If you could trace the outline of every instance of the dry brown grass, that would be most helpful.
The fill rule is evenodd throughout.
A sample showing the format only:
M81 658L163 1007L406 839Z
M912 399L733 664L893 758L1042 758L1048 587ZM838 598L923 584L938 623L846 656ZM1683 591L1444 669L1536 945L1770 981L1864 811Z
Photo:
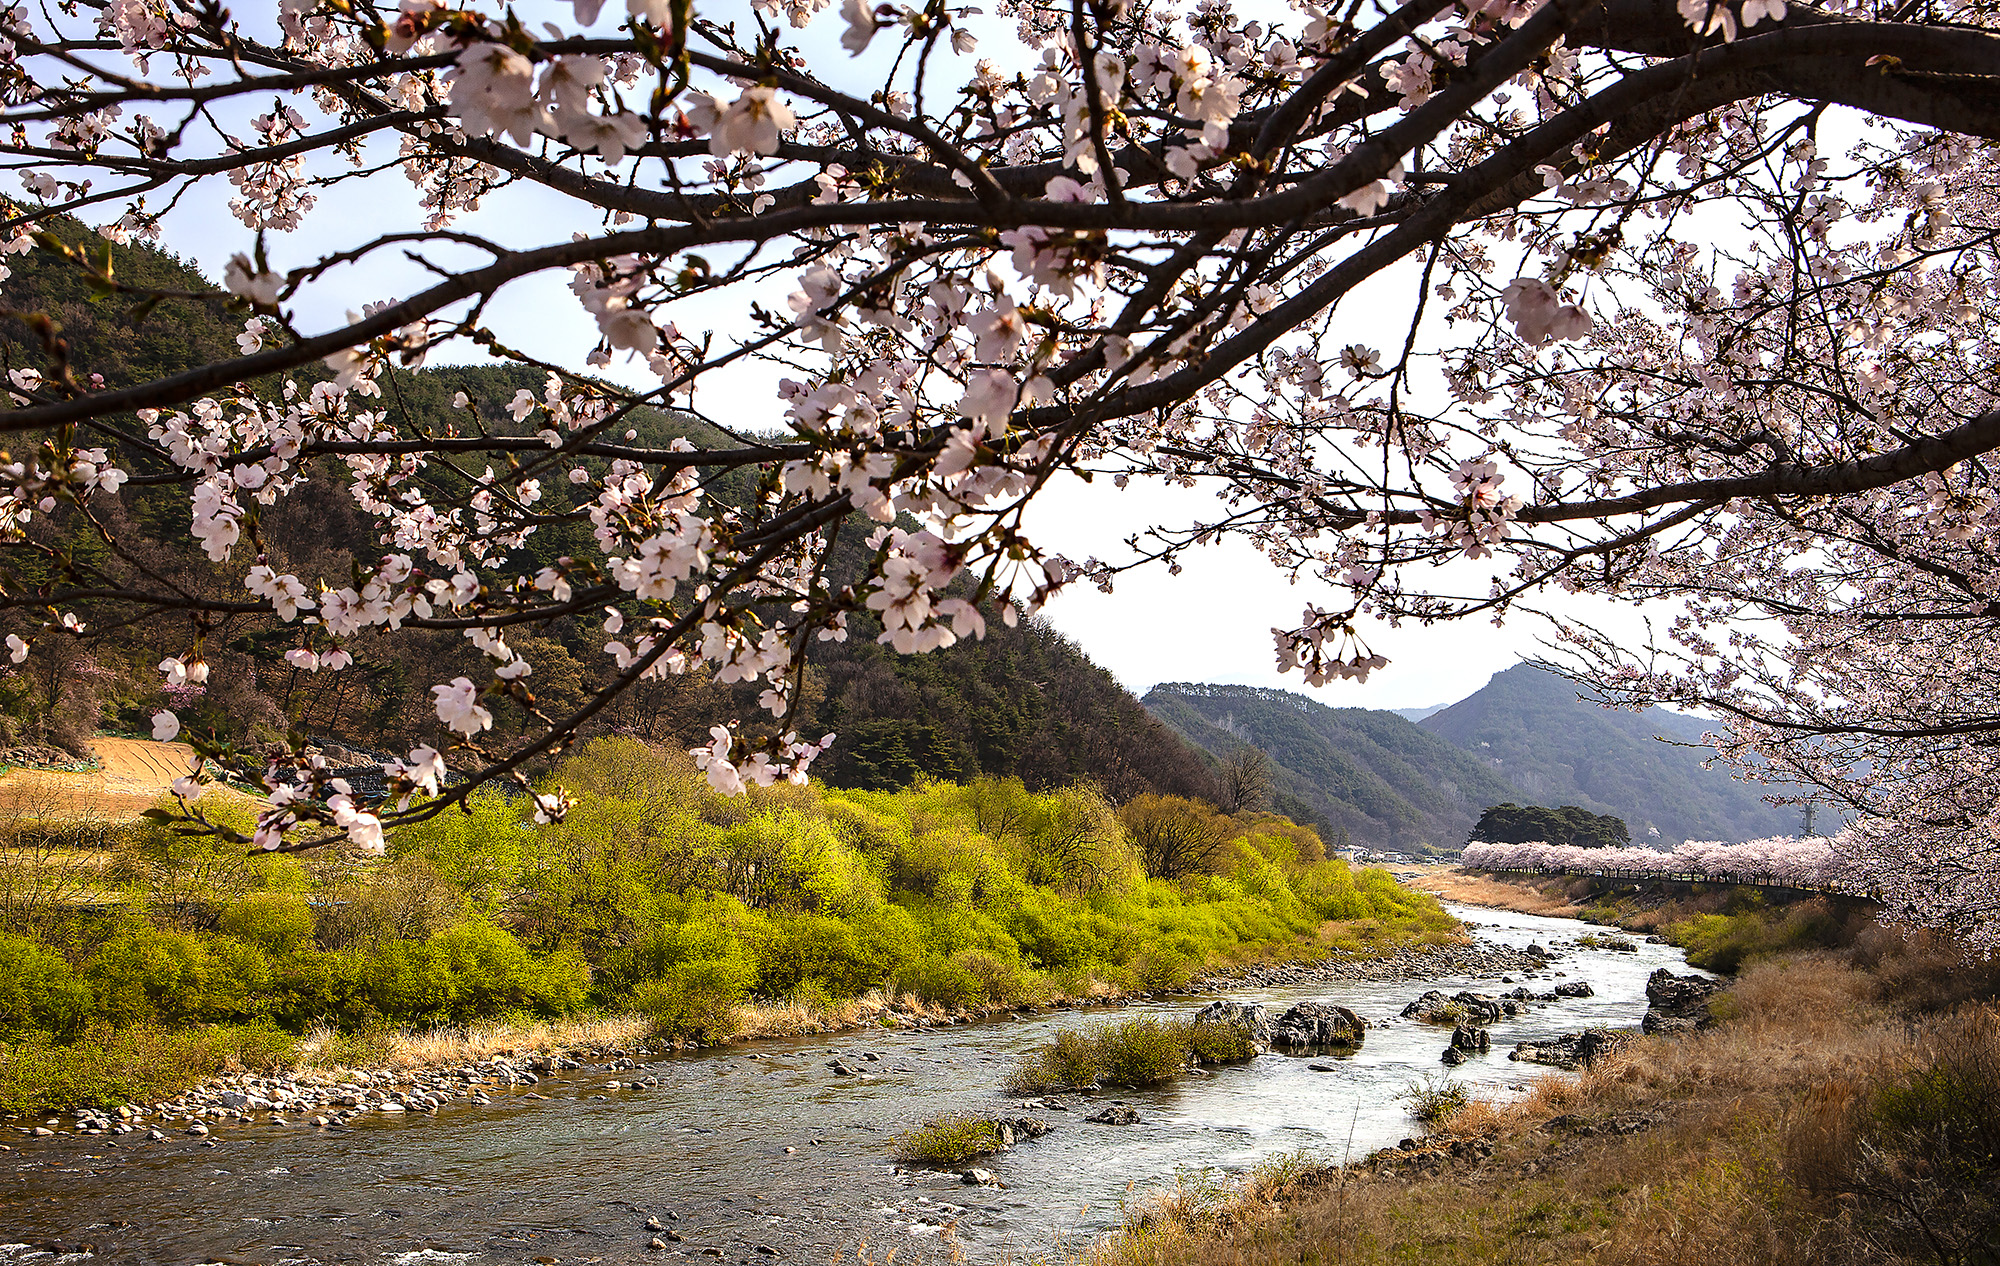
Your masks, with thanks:
M1534 879L1524 876L1514 879L1500 879L1454 867L1436 866L1405 873L1404 881L1410 886L1448 900L1476 906L1556 917L1576 917L1583 909L1565 891L1569 881L1564 878Z
M873 991L853 999L818 1002L797 1000L754 1000L737 1006L740 1036L747 1038L787 1037L834 1032L864 1027L906 1023L914 1019L937 1023L950 1017L947 1011L906 993L895 999L880 991Z
M170 783L190 769L194 751L186 744L101 736L91 740L91 749L102 765L98 770L77 772L16 768L0 776L0 817L33 818L51 822L97 821L123 824L134 820L168 793ZM225 786L212 789L209 794L255 802L242 793Z
M366 1061L370 1066L402 1070L447 1066L501 1055L630 1049L643 1045L651 1027L647 1017L631 1014L611 1015L519 1023L500 1022L400 1031L370 1044ZM319 1029L306 1036L300 1044L300 1065L308 1069L349 1064L355 1047L330 1029Z
M1992 1156L2000 1141L2000 1010L1984 1003L1913 1019L1884 996L1884 978L1825 952L1757 965L1726 997L1722 1027L1686 1040L1641 1040L1582 1074L1546 1078L1512 1102L1474 1103L1434 1130L1416 1154L1393 1152L1347 1169L1296 1165L1285 1175L1256 1177L1237 1195L1181 1189L1136 1209L1125 1230L1082 1255L1083 1266L1254 1266L1312 1263L1541 1264L1587 1262L1603 1266L1809 1266L1988 1261L1976 1246L2000 1232Z

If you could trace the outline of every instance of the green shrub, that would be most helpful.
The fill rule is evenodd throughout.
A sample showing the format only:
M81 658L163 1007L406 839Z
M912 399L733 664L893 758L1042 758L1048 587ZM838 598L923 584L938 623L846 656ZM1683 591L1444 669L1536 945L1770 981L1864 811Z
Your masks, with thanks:
M741 1024L737 1009L755 978L753 970L739 960L718 958L675 964L662 977L643 983L633 994L632 1005L651 1020L656 1036L708 1043L722 1040L737 1032Z
M1193 1062L1203 1065L1211 1065L1247 1061L1256 1055L1256 1047L1250 1033L1243 1025L1216 1021L1202 1021L1189 1023L1189 1045Z
M1162 1084L1178 1076L1189 1065L1191 1025L1181 1022L1139 1018L1109 1026L1099 1031L1099 1082L1107 1085L1141 1087Z
M95 1014L116 1025L153 1021L176 1023L243 1021L260 1016L267 1008L272 975L268 958L257 947L226 938L207 940L192 934L139 925L126 928L104 943L85 970L95 996Z
M1007 1090L1021 1094L1034 1094L1059 1089L1089 1089L1098 1083L1100 1068L1098 1044L1092 1036L1080 1031L1065 1028L1059 1030L1047 1044L1020 1057L1006 1080Z
M981 949L965 949L952 956L952 963L971 975L978 983L980 992L985 1001L1000 1004L1016 1003L1033 1000L1043 992L1042 983L1031 973L1024 970L1019 963Z
M911 994L932 1005L955 1009L976 1007L986 1001L985 985L972 971L954 959L938 954L929 954L896 967L892 986L897 994Z
M510 1012L525 1012L546 1016L560 1015L579 1008L588 990L588 967L573 951L559 950L536 959L509 932L482 921L472 921L439 933L426 941L395 941L381 947L368 966L365 987L376 1014L395 1022L459 1022Z
M254 946L268 954L281 955L294 952L313 937L315 925L313 911L304 897L286 893L252 893L243 897L224 910L219 919L220 931Z
M123 1103L159 1101L231 1068L267 1073L289 1065L297 1051L297 1038L266 1026L202 1026L174 1029L142 1022L116 1029L99 1026L73 1043L61 1044L39 1033L0 1047L0 1115L35 1115L76 1106L113 1107Z
M1471 1102L1471 1092L1465 1084L1446 1077L1426 1074L1423 1078L1409 1082L1398 1095L1398 1099L1408 1105L1410 1116L1428 1126L1437 1125L1458 1114Z
M38 1030L67 1037L81 1027L94 1007L90 988L80 980L61 954L19 937L0 935L0 1035Z
M950 1114L933 1118L922 1125L898 1135L892 1141L893 1152L899 1160L912 1163L955 1164L1000 1151L1003 1146L997 1128L991 1121L963 1114Z
M1096 1086L1148 1087L1171 1081L1185 1071L1196 1056L1194 1025L1189 1022L1141 1017L1103 1026L1088 1032L1062 1028L1048 1044L1021 1057L1008 1077L1007 1088L1018 1093L1037 1093L1060 1088L1087 1089ZM1235 1046L1206 1033L1201 1039L1211 1050L1235 1052Z

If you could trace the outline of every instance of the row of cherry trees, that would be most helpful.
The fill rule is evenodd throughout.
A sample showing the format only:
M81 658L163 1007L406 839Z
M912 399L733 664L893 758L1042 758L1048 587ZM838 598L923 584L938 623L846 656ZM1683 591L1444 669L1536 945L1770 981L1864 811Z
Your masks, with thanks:
M1813 890L1868 892L1875 888L1873 871L1866 863L1828 838L1773 837L1734 844L1711 841L1686 841L1668 852L1640 847L1593 848L1532 842L1515 844L1474 843L1467 846L1462 863L1472 869L1542 873L1598 874L1775 886Z
M898 652L941 649L1083 583L1241 535L1314 594L1297 627L1273 630L1279 665L1320 686L1379 668L1402 620L1500 619L1562 591L1668 604L1648 645L1566 627L1572 667L1631 705L1663 700L1712 710L1720 755L1842 800L1897 909L2000 940L2000 729L1996 351L2000 22L1992 1L1416 0L1239 13L1228 0L1001 0L995 10L800 0L572 0L534 13L442 0L288 0L247 19L210 0L110 0L51 7L0 0L0 160L30 199L0 216L6 251L58 251L109 303L217 302L144 291L39 229L66 213L114 240L170 236L174 209L211 184L243 227L226 283L242 355L133 382L76 362L54 323L28 315L0 426L18 441L0 476L10 654L131 619L185 626L162 682L202 682L209 640L280 628L318 672L343 672L358 641L435 630L470 639L487 668L434 684L437 737L390 766L387 799L363 797L296 755L271 763L220 735L195 735L203 755L269 787L260 845L381 844L383 829L541 768L635 683L695 669L759 688L769 718L794 716L809 652L866 609ZM1108 499L1134 479L1214 489L1218 508L1192 522L1134 524L1134 560L1073 559L1029 529L1029 504L1051 482L1079 477ZM490 354L546 370L548 387L439 430L400 413L386 366ZM199 547L238 579L195 586L141 566L101 512L129 486L180 489ZM379 550L328 572L294 563L263 529L328 481L377 521ZM582 359L500 339L491 317L514 283L560 277L598 342ZM826 738L719 725L698 754L718 788L802 777ZM602 626L596 691L578 707L542 710L521 631L562 621ZM716 448L636 444L633 409L684 408L732 437ZM314 209L345 185L410 191L408 222L330 222ZM305 318L359 260L386 290L343 322ZM525 568L518 547L555 523L589 525L589 546ZM870 566L859 584L828 577L834 542L862 536ZM492 728L500 696L534 718L519 738ZM482 234L482 209L511 215L507 242Z

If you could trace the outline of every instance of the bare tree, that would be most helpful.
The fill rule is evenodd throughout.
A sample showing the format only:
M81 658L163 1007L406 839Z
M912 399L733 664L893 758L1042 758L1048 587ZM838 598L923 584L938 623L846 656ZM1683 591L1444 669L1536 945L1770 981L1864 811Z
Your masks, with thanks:
M1221 778L1223 800L1220 807L1231 814L1257 811L1268 808L1273 786L1272 764L1267 754L1259 748L1245 746L1232 754L1223 766Z
M1179 797L1146 793L1128 802L1118 814L1148 876L1159 879L1176 879L1210 870L1230 837L1228 820L1204 803Z

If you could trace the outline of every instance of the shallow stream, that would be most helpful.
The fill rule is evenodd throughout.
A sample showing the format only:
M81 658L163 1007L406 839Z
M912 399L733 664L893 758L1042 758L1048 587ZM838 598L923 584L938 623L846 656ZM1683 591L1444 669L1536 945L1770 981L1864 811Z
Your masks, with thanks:
M674 1054L642 1067L660 1080L653 1090L608 1089L633 1073L580 1069L507 1093L488 1104L396 1117L372 1113L342 1131L262 1125L217 1128L215 1148L185 1137L25 1140L0 1157L0 1263L65 1261L453 1264L504 1262L847 1261L864 1241L876 1261L895 1247L898 1262L947 1259L954 1242L972 1262L1022 1261L1084 1243L1118 1223L1121 1199L1191 1175L1239 1172L1285 1152L1357 1158L1415 1132L1396 1094L1418 1076L1440 1073L1449 1030L1394 1018L1425 989L1504 991L1496 977L1454 976L1422 981L1338 981L1227 993L1280 1009L1308 999L1340 1003L1377 1024L1356 1054L1306 1059L1271 1055L1154 1091L1066 1096L1069 1112L1026 1109L1056 1126L1049 1135L982 1162L1005 1186L968 1187L952 1171L898 1171L888 1148L894 1134L941 1111L1024 1114L999 1088L1012 1061L1062 1026L1095 1025L1149 1010L1185 1015L1206 999L1184 997L1108 1011L1059 1011L924 1031L870 1031ZM1571 920L1454 906L1480 939L1520 947L1534 940L1558 952L1549 969L1513 979L1545 993L1561 978L1590 981L1595 997L1530 1004L1528 1014L1490 1026L1493 1047L1452 1074L1487 1095L1504 1097L1551 1070L1507 1060L1514 1045L1592 1026L1635 1028L1645 1011L1644 980L1658 966L1686 970L1677 949L1642 942L1635 953L1573 947L1590 926ZM1089 1125L1082 1117L1112 1100L1137 1107L1139 1125ZM647 1217L663 1218L681 1240L652 1252ZM836 1077L826 1066L836 1055L869 1076Z

